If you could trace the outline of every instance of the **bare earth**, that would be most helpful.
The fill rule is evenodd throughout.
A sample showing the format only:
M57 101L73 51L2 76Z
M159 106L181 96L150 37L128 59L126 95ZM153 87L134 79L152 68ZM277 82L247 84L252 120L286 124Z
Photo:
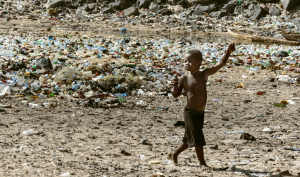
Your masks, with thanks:
M250 75L246 69L229 68L228 72L214 74L210 79L208 87L208 100L206 109L214 112L205 114L204 132L207 143L205 147L206 160L209 166L213 167L212 172L199 172L197 159L195 155L194 149L190 149L179 156L179 167L175 167L167 160L167 153L175 148L180 143L184 132L183 128L173 126L176 121L183 120L182 115L185 103L185 97L177 99L165 97L127 97L127 104L119 108L111 109L75 107L77 103L70 103L63 101L59 101L59 105L55 108L32 109L25 107L18 101L25 98L1 99L1 105L13 104L14 108L3 108L0 121L0 143L1 149L0 176L48 176L56 176L68 172L75 176L146 176L157 175L157 172L169 176L247 176L251 173L258 172L265 172L275 175L287 170L295 175L299 172L300 158L298 152L282 149L288 147L300 148L297 139L281 139L273 138L274 134L283 137L295 137L300 133L284 133L279 129L292 130L299 130L299 103L282 108L272 106L272 102L277 102L299 96L299 87L295 85L285 85L276 83L278 87L273 88L267 78L276 74L264 71L256 75ZM243 130L257 138L257 141L250 141L239 139L240 134L224 135L224 131L232 132ZM129 103L135 103L141 100L147 101L148 105L153 110L148 110L144 107L133 106ZM241 162L249 159L251 160L247 165L231 167L230 162ZM34 129L34 134L25 136L22 132L29 129ZM220 83L213 81L224 75L228 76ZM270 128L274 132L268 133L261 131L266 127ZM266 95L258 96L256 91L266 91ZM245 88L236 88L241 82L245 84ZM146 161L140 160L140 155L145 155ZM240 75L246 75L250 79L243 79ZM168 111L156 109L169 107ZM147 139L145 145L142 144L143 137ZM244 103L243 100L252 100L248 103ZM217 145L218 149L210 149ZM34 100L30 102L43 102ZM218 98L218 102L212 100ZM31 172L30 167L35 169Z
M58 176L69 171L72 176L160 176L252 176L258 173L275 176L279 176L279 173L297 175L300 171L300 157L298 151L284 150L283 147L300 148L298 139L291 139L287 137L295 137L300 134L288 130L300 130L298 121L300 101L292 100L297 103L284 108L274 107L272 103L299 97L300 90L298 85L288 85L275 82L276 88L272 86L273 82L266 81L267 78L277 76L268 70L251 76L248 70L240 67L228 68L228 72L219 72L209 78L207 110L205 118L204 132L207 144L205 148L205 157L208 165L212 167L211 172L200 172L198 163L194 149L189 149L179 156L179 167L175 167L167 158L168 153L179 145L183 136L184 128L173 126L178 121L183 121L182 113L186 102L184 97L176 99L163 96L153 97L126 97L127 103L119 108L106 109L102 108L97 109L80 107L75 103L53 99L59 105L55 108L48 108L32 109L20 103L24 98L20 97L0 98L0 105L12 104L14 108L1 108L0 123L0 176ZM33 24L42 24L41 22L17 21L11 21L3 24L2 34L15 26L19 28L8 32L31 31L23 28L18 24L22 23L36 33L44 34L46 28L52 23L61 23L55 21L46 23L41 26ZM239 134L224 134L225 131L230 132L243 130L258 139L253 142L241 139ZM103 31L107 30L106 36L115 35L110 31L119 29L122 25L112 26L104 22ZM245 165L232 167L232 162L243 162L249 160L251 161ZM141 100L147 101L147 107L139 107L134 104ZM23 131L33 129L34 133L30 135L22 135ZM220 82L214 82L220 76L228 76ZM45 103L41 100L29 100L29 102L38 103ZM257 95L257 91L267 91L263 96ZM270 128L272 132L261 132L266 127ZM241 83L245 84L245 88L235 88ZM141 160L139 155L144 155L147 160ZM157 109L169 107L168 111ZM242 79L242 75L248 76L248 79ZM273 138L275 134L283 139ZM58 32L56 28L49 33ZM104 35L98 31L96 35Z

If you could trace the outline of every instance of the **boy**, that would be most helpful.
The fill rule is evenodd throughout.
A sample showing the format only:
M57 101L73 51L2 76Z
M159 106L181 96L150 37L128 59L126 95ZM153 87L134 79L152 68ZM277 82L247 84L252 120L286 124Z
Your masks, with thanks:
M224 56L216 65L199 72L199 69L202 63L202 53L198 50L193 50L189 51L186 55L185 62L185 69L191 73L181 77L178 82L177 76L172 83L172 90L171 90L173 97L177 98L184 88L186 93L187 101L184 113L185 127L185 133L183 139L183 143L174 151L168 154L169 158L174 161L174 165L178 165L177 156L186 149L191 147L195 147L196 154L198 159L200 163L200 169L205 170L210 170L206 163L204 159L203 146L206 144L202 130L203 126L204 118L204 112L206 104L207 99L207 95L206 86L208 76L212 75L225 65L231 53L235 51L235 44L231 43L228 48Z

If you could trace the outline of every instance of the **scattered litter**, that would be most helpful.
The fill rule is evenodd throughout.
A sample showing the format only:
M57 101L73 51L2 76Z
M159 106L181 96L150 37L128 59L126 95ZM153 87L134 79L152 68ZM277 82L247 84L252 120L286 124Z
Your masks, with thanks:
M33 132L33 129L28 129L30 130L23 131L22 135L23 134L24 135L28 135L33 134L34 130Z
M272 131L271 130L270 128L266 127L261 131L268 132Z
M231 165L237 166L240 165L244 165L248 164L251 160L249 158L249 160L238 162L234 162L228 163Z
M244 134L245 132L245 130L243 130L241 131L228 132L224 132L224 134Z
M296 148L283 147L283 149L288 150L296 151L300 151L300 149Z
M140 159L144 161L145 159L146 161L146 159L145 155L140 155Z
M155 160L147 162L149 163L149 165L157 164L161 164L163 162L158 160Z
M62 174L59 176L67 177L71 176L70 172L66 172Z

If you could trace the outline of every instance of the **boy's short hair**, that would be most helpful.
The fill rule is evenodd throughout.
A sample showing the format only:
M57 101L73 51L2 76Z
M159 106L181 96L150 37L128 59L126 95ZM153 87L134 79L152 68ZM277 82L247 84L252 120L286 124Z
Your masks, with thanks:
M188 54L192 57L198 60L202 60L202 53L198 50L191 50L186 53Z

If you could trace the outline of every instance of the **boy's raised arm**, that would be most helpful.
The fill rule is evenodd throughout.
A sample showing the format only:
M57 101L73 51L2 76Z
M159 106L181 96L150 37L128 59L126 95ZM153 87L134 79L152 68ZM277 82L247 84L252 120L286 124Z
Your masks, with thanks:
M231 53L235 51L235 44L233 43L231 43L228 48L228 50L227 50L225 55L223 57L217 64L212 67L205 70L205 72L207 75L207 76L211 75L215 73L226 64L229 57Z

